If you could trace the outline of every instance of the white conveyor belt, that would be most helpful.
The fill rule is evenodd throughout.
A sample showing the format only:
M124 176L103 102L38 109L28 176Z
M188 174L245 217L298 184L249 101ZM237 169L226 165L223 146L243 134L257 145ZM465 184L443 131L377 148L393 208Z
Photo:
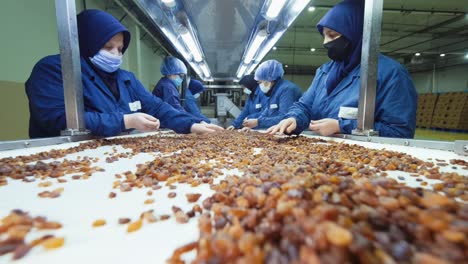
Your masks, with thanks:
M185 193L202 193L197 203L201 205L202 201L213 193L206 183L195 188L182 184L176 184L177 190L169 190L163 183L163 188L154 192L151 197L146 194L149 188L134 188L129 192L122 192L118 189L112 189L113 182L118 179L113 175L127 171L135 172L138 165L155 159L155 154L141 153L130 159L122 158L112 163L105 163L106 152L113 153L112 146L105 146L68 155L64 158L70 159L86 156L101 158L92 165L104 168L104 172L96 172L88 180L72 180L70 175L65 175L66 183L59 183L54 179L46 179L53 182L52 186L45 188L38 187L38 180L32 183L27 183L8 178L8 185L0 188L0 217L7 216L13 208L27 211L33 216L46 216L48 220L60 222L64 226L60 229L51 231L33 231L27 236L27 240L34 239L46 234L66 237L64 246L55 250L46 250L39 246L35 248L21 260L15 262L20 264L82 263L165 263L175 249L187 243L197 240L199 233L197 225L197 217L191 218L187 224L177 224L170 207L175 206L181 207L185 213L192 208L194 204L188 204ZM393 150L407 153L425 161L429 159L444 159L448 164L450 159L468 159L450 152L355 141L340 139L333 140L360 145L371 148ZM138 219L141 213L154 208L154 215L159 216L165 214L172 215L169 220L149 224L145 222L140 230L133 233L127 233L127 225L118 225L118 218L129 217L134 221ZM69 143L60 145L0 152L0 158L37 153L55 148L67 148L78 145L78 143ZM416 187L421 184L407 173L399 171L393 171L388 174L399 181L398 176L403 176L407 185ZM37 193L47 190L53 190L61 187L65 188L63 194L56 199L38 198ZM459 166L441 167L441 171L453 171L466 176L468 171ZM98 219L104 219L108 222L104 227L93 228L92 223ZM0 263L7 263L11 261L12 253L0 257ZM177 193L176 198L170 199L166 195L172 191ZM149 198L154 198L154 204L145 205L144 201ZM112 191L118 194L115 199L109 199L108 194ZM130 151L117 146L118 153ZM429 183L426 188L438 180L424 180ZM252 149L252 154L258 153L260 149ZM190 259L194 256L189 254L185 258Z

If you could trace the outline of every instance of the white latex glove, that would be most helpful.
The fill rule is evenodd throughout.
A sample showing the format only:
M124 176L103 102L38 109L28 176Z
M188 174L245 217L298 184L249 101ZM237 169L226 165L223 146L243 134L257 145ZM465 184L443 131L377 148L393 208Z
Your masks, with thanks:
M124 115L124 120L125 128L128 129L136 129L143 132L148 132L153 131L159 129L160 125L160 121L156 118L150 115L143 113L135 113L131 114L128 114Z

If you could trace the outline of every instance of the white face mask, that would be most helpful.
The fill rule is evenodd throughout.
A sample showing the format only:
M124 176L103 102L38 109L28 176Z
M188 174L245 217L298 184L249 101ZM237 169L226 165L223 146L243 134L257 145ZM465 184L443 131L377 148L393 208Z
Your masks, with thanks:
M119 68L122 63L122 55L116 55L109 52L103 49L101 49L96 55L91 58L90 59L93 64L100 69L104 71L109 73L114 72L119 69Z
M251 92L248 88L244 87L243 91L245 94L250 95L251 93Z
M263 82L259 84L259 86L262 92L266 94L267 93L268 93L271 87L269 86L271 85L265 85L265 83Z
M200 97L200 93L196 93L196 94L192 96L196 99L198 99Z

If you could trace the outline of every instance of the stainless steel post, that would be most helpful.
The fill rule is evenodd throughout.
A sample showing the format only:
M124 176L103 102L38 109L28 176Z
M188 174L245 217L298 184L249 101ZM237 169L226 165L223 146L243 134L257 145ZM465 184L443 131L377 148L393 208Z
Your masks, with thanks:
M381 29L381 25L383 9L383 0L365 0L364 22L363 31L363 36L360 79L360 90L358 114L358 120L357 129L353 130L352 134L369 136L374 135L378 135L378 131L374 131L374 118L375 106L376 90L378 67L378 61Z
M88 133L85 126L84 112L83 95L80 58L78 40L78 35L76 17L75 0L55 0L56 13L57 21L62 73L64 91L65 109L66 115L67 129L62 131L62 135L71 135L84 134Z

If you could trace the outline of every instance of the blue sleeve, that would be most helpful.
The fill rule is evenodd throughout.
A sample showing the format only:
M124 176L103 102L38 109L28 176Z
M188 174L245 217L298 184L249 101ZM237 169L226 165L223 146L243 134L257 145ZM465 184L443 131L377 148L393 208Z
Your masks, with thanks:
M165 102L169 104L174 108L177 110L181 111L185 111L180 102L181 100L180 95L176 87L169 78L162 78L157 84L153 90L153 94L161 99Z
M178 133L190 133L190 130L193 124L201 122L201 120L195 117L188 113L184 110L180 111L177 110L167 103L162 101L160 98L155 96L145 89L141 83L133 76L133 82L136 83L134 88L137 93L140 100L142 104L142 111L159 119L162 126L169 128L173 130Z
M298 101L294 103L285 116L285 119L291 117L296 119L297 124L296 129L291 134L299 134L308 128L311 121L313 117L312 115L313 111L312 112L312 107L316 98L316 93L318 80L314 78L314 79L311 85L308 89ZM316 77L319 73L317 70Z
M185 98L187 99L185 100L184 109L189 113L207 123L211 123L211 121L205 116L201 113L198 106L197 105L196 100L190 92L188 89Z
M267 116L268 110L268 106L258 118L258 124L257 128L268 128L279 123L285 116L288 112L293 103L297 101L297 97L295 93L292 89L284 89L282 93L278 95L280 97L279 104L279 113L274 116Z
M404 69L400 68L393 71L390 77L378 81L379 89L377 93L375 115L374 129L379 132L379 136L385 137L412 138L414 137L416 118L417 98L417 94L413 83L410 76ZM357 128L357 120L344 120L340 119L339 122L341 133L345 133L350 134L353 129Z
M66 120L64 98L64 93L63 82L61 72L60 63L52 63L46 60L41 60L34 68L30 78L27 83L27 92L32 115L44 127L58 135L60 131L66 129ZM85 105L85 123L86 127L93 135L102 136L113 136L119 134L123 129L123 113L119 112L103 113L87 111Z
M250 106L253 102L253 101L249 95L246 103L243 109L239 115L232 123L232 124L236 129L240 129L245 118L249 116L249 109L251 109L251 106Z

